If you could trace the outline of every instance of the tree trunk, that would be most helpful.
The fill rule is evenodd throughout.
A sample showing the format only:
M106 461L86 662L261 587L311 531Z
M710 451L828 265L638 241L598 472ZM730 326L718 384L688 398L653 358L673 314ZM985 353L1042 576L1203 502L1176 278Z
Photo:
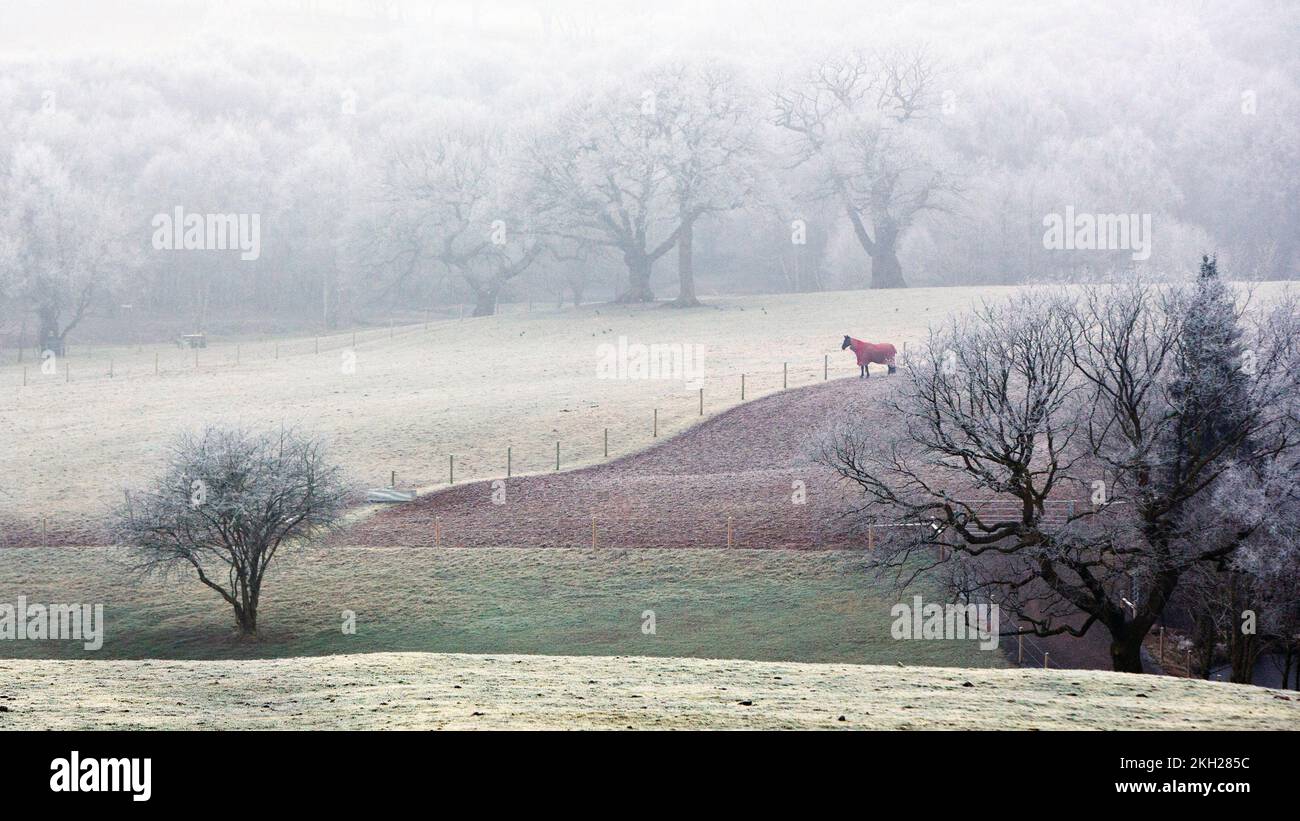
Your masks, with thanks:
M38 344L41 351L49 350L61 358L64 354L64 342L59 327L58 309L49 305L41 305L38 310L39 323L38 338Z
M1250 594L1250 582L1240 573L1233 572L1228 582L1231 586L1229 633L1230 680L1234 683L1249 684L1253 682L1254 667L1259 655L1258 637L1253 633L1244 633L1242 619L1238 616L1246 611L1255 609Z
M1231 666L1230 681L1234 683L1249 684L1253 683L1254 668L1258 657L1256 637L1252 635L1243 635L1237 630L1231 649Z
M256 635L256 611L254 607L247 605L234 607L237 623L241 637L250 637Z
M652 266L652 262L644 252L639 251L625 252L624 257L629 273L629 281L627 289L615 300L621 303L646 303L654 301L654 295L650 287L650 281Z
M872 278L871 285L872 289L897 288L906 288L907 284L904 279L896 251L897 234L889 231L878 230L874 248L871 254L872 264Z
M1134 631L1130 631L1120 636L1113 637L1110 649L1113 672L1144 673L1141 657L1142 640L1143 636Z
M498 288L487 287L475 291L475 306L473 310L472 316L478 317L495 315L498 296Z
M683 218L677 241L678 252L679 282L679 294L672 304L676 307L693 307L701 305L696 295L693 267L693 220Z
M1199 661L1204 678L1209 679L1213 667L1218 633L1217 627L1211 617L1202 609L1195 619L1194 651L1191 656ZM1193 670L1188 668L1188 677L1193 677Z
M325 277L323 287L323 322L325 327L330 330L336 330L339 325L340 312L339 307L339 293L337 272L330 272Z
M876 225L874 240L870 235L859 211L851 203L846 203L846 211L860 245L868 254L872 261L872 274L870 287L874 289L908 287L902 276L901 265L897 257L896 248L899 231L897 226L888 223Z

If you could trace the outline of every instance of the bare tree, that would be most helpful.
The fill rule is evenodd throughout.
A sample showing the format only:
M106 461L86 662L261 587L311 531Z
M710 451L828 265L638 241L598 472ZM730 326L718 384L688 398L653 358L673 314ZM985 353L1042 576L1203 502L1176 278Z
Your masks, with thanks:
M1257 616L1262 604L1261 590L1256 578L1231 566L1221 567L1206 563L1191 567L1181 580L1179 589L1171 601L1173 607L1186 613L1191 627L1191 640L1196 661L1189 673L1197 672L1208 680L1221 659L1228 662L1230 680L1237 683L1251 683L1256 662L1264 648Z
M757 186L758 169L757 116L748 89L735 70L716 61L697 64L676 63L667 65L652 74L649 81L657 102L656 116L669 136L667 164L671 190L677 205L679 293L672 304L677 307L698 306L694 275L694 234L697 221L705 215L721 213L741 208Z
M628 286L618 297L619 302L653 302L651 279L654 263L675 247L681 228L677 206L673 201L669 161L671 134L658 114L657 95L648 85L639 97L621 89L572 103L558 118L556 126L533 141L527 166L531 177L530 191L534 214L547 223L548 233L562 240L607 247L621 256L628 272Z
M810 166L816 175L815 197L833 197L845 211L859 244L872 260L871 288L907 287L897 255L900 237L926 212L948 210L961 187L955 175L946 169L935 141L918 126L934 104L936 66L923 49L874 55L863 51L824 58L803 81L774 93L774 123L791 135L791 167Z
M15 297L27 307L35 309L39 324L39 345L62 356L67 336L82 320L96 297L112 290L132 256L124 239L125 228L115 203L78 183L47 147L39 144L24 144L16 148L7 180L0 178L0 193L3 197L0 214L0 265L6 269Z
M845 423L827 437L820 459L866 492L865 521L897 526L898 536L886 542L883 563L913 575L938 571L959 595L990 598L1019 616L1022 634L1081 636L1098 623L1110 633L1113 669L1141 673L1141 642L1167 605L1181 578L1194 567L1226 562L1258 532L1259 520L1228 522L1208 533L1194 514L1229 470L1262 469L1295 449L1297 442L1286 399L1294 386L1295 353L1288 322L1262 322L1253 330L1247 400L1232 418L1189 417L1181 400L1177 352L1198 290L1154 289L1139 283L1087 290L1078 300L1033 293L982 309L933 332L920 358L907 363L909 378L890 405L902 427L895 445L882 452L875 431L860 423ZM1218 426L1212 446L1188 449L1212 424Z
M1300 676L1300 550L1295 535L1300 528L1300 494L1294 478L1300 474L1300 454L1292 451L1262 462L1241 464L1226 473L1218 483L1210 503L1198 509L1201 527L1211 537L1223 529L1252 530L1251 538L1226 561L1218 562L1190 597L1189 611L1210 621L1216 632L1204 640L1200 649L1203 658L1212 658L1217 644L1225 645L1232 682L1251 683L1257 656L1271 649L1282 657L1281 673L1284 687L1293 670ZM1289 425L1300 419L1300 397L1290 397ZM1282 325L1291 325L1296 319L1278 314Z
M234 428L209 427L197 435L183 434L175 441L166 471L147 488L126 493L127 501L115 511L112 528L116 541L130 548L134 570L146 574L193 570L200 582L215 591L231 606L241 635L255 635L262 587L268 568L284 546L300 545L333 528L344 508L345 492L340 469L328 461L322 441L290 430L279 433L260 433Z
M488 133L487 125L462 121L422 133L390 149L382 183L389 220L405 227L393 230L393 260L406 260L406 267L398 270L414 271L423 259L458 275L475 295L474 317L494 314L503 286L527 270L544 248L524 203L524 193L513 177L518 159L508 138Z

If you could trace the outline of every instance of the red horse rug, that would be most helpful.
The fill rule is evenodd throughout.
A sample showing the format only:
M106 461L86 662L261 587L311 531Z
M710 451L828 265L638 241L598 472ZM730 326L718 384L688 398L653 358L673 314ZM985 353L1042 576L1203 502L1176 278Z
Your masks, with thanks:
M872 363L887 365L889 374L893 374L896 370L895 358L897 353L895 346L888 343L872 343L852 338L845 334L841 350L852 348L860 368L860 378L869 378L868 364Z

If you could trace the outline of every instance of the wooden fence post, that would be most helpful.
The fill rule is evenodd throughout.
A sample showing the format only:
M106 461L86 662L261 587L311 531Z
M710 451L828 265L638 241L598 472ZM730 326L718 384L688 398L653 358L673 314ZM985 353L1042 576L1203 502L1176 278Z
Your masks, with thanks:
M593 550L597 549L597 523L595 513L591 517L591 541Z
M745 375L743 372L741 375L741 401L744 401L745 397Z
M449 455L449 485L454 484L454 455Z
M1023 634L1017 634L1017 661L1018 665L1023 665Z
M555 470L558 472L560 469L560 443L558 440L556 443L556 465Z
M788 363L783 363L783 389L788 389Z
M1049 669L1049 657L1051 653L1044 651L1044 669Z
M730 548L733 546L733 517L729 514L727 517L727 547Z
M704 415L704 389L701 387L699 390L699 415L702 416Z
M512 473L512 448L508 445L507 452L507 478L511 477Z
M824 381L828 380L828 359L829 359L828 355L824 355Z
M653 420L652 437L657 439L657 408L655 408L653 412Z
M608 442L609 438L608 433L608 428L604 428L604 457L608 459Z

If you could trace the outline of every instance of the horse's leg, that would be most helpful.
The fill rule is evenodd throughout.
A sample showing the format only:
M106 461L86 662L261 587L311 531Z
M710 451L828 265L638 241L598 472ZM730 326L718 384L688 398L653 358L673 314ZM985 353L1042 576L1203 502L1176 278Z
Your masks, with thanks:
M888 373L892 375L896 372L896 366L893 360L887 363Z

